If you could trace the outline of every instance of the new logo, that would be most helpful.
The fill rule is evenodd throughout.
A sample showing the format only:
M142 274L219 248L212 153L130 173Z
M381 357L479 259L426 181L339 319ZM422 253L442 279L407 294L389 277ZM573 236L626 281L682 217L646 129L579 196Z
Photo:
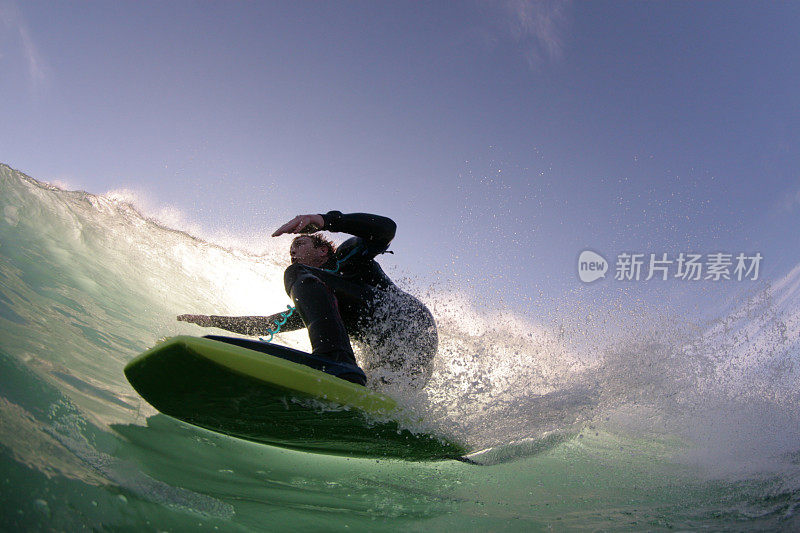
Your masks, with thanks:
M578 275L582 282L587 283L593 282L601 278L605 278L605 274L608 269L608 262L599 254L590 250L586 250L580 253L578 261Z

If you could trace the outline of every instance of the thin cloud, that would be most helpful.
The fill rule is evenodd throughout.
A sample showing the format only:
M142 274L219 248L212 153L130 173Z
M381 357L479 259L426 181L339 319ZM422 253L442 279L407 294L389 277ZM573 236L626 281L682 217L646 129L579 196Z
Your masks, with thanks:
M536 67L547 61L559 61L563 56L569 21L570 0L506 0L504 7L509 20L512 38L523 47L523 51L530 65Z
M24 26L20 26L18 29L23 48L23 53L27 63L29 75L32 82L38 86L46 82L48 77L46 73L47 65L38 51L31 38L29 30Z
M16 40L20 48L19 52L26 66L29 80L34 88L39 88L46 84L49 78L48 74L49 68L47 63L39 51L33 40L31 33L17 5L10 2L1 2L0 7L0 20L8 31L13 40ZM0 59L6 54L0 53Z
M798 190L793 192L787 193L782 197L778 204L778 210L781 212L790 212L800 208L800 190Z

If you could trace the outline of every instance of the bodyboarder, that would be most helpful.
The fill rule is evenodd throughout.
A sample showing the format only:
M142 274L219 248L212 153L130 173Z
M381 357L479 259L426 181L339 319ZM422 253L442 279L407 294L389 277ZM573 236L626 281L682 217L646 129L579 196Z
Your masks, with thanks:
M272 235L297 234L290 246L291 265L284 272L284 285L297 310L286 318L286 313L278 313L268 316L238 316L179 315L177 320L190 322L206 327L216 327L246 335L268 335L275 331L275 324L283 318L282 332L307 327L314 356L355 366L358 372L338 376L360 384L365 384L351 345L351 338L361 350L361 362L370 379L422 388L430 377L438 343L436 324L428 308L414 297L398 288L389 278L375 260L376 256L386 252L396 230L396 224L390 218L364 213L343 214L337 210L323 214L299 215L276 230ZM337 247L319 234L321 230L346 233L354 235Z

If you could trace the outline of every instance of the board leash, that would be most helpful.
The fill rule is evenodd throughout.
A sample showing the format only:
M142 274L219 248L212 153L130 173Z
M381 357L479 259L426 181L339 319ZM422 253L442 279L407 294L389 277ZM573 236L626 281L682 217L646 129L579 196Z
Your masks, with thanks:
M274 321L276 327L273 331L272 327L268 328L268 337L264 338L259 336L259 341L270 343L273 339L274 335L280 332L282 326L287 322L288 318L292 315L296 308L291 306L292 305L287 305L287 311L281 313L279 318Z

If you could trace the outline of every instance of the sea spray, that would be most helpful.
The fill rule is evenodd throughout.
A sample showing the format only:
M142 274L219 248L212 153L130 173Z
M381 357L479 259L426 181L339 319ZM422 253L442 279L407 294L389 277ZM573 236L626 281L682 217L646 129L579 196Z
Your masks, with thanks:
M162 225L122 199L60 190L0 165L0 346L3 373L0 391L3 500L16 509L2 518L7 529L151 527L158 529L223 528L228 530L328 526L332 529L463 529L542 528L555 524L567 529L753 528L789 530L798 525L800 462L798 455L798 270L756 291L711 322L699 322L627 302L625 293L606 303L571 295L545 318L479 300L467 290L443 290L409 283L403 287L424 300L437 318L441 343L430 385L417 393L393 390L431 425L461 437L481 453L483 467L461 463L420 464L391 461L348 460L260 446L207 432L156 414L128 385L121 371L125 363L162 337L211 331L175 321L176 314L268 314L285 308L287 301L280 279L286 264L280 242L254 251L222 245ZM276 341L308 350L305 331L280 334Z

